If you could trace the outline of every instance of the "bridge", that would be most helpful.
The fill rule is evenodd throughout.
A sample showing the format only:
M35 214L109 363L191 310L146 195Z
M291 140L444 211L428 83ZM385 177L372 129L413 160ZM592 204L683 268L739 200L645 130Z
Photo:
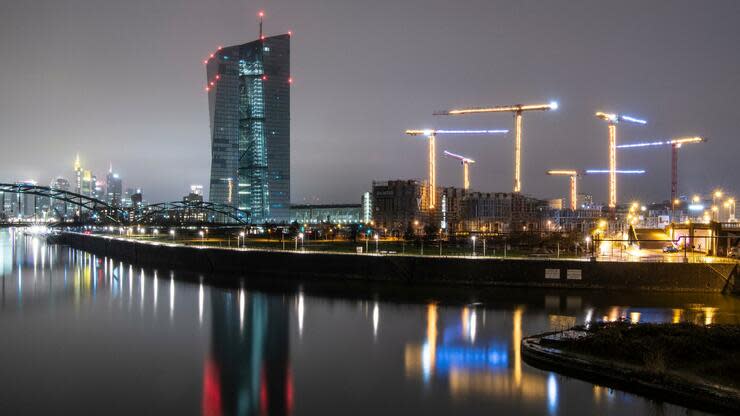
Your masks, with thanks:
M18 184L0 183L0 213L2 213L5 205L5 194L33 196L33 213L37 211L37 198L46 198L50 201L49 207L60 218L64 217L51 201L58 201L78 208L75 217L75 224L90 223L99 223L127 225L144 223L149 224L171 224L175 223L179 225L197 223L235 223L241 225L249 225L251 217L249 212L229 205L202 201L176 201L150 204L127 208L118 207L93 197L54 188L29 184ZM18 200L19 212L24 201Z

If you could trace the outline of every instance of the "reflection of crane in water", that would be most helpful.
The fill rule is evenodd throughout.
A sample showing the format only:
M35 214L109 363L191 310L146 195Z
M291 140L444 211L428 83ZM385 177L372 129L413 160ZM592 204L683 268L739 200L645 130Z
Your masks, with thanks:
M436 304L429 304L427 308L426 336L422 345L407 344L405 348L405 371L408 378L421 377L424 382L428 383L437 378L445 378L449 381L450 393L454 396L463 396L474 394L506 397L519 396L529 399L544 399L549 397L552 383L545 377L537 373L523 373L522 368L520 344L522 336L523 308L516 308L512 314L512 330L511 349L501 340L486 338L485 334L478 325L478 315L480 311L473 307L463 307L453 325L439 325L441 313Z
M211 290L211 303L213 312L211 346L210 354L204 366L203 397L203 415L237 414L244 415L268 414L273 415L286 415L291 413L293 396L292 378L288 362L289 350L289 322L287 306L279 299L261 294L248 294L243 290L238 292Z

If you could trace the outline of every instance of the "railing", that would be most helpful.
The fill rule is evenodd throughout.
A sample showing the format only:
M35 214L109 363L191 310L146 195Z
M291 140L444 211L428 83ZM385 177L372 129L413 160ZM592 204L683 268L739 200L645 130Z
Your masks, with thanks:
M224 235L219 238L191 236L184 238L179 235L177 239L163 233L155 235L137 235L131 236L111 234L97 234L106 237L154 244L175 245L185 245L204 248L215 248L231 250L325 254L392 256L410 256L477 259L512 259L530 261L544 260L551 261L645 262L650 263L738 263L737 259L709 256L687 250L683 253L664 253L646 252L639 250L621 250L613 255L607 254L596 254L593 250L584 256L565 255L557 258L555 253L544 253L540 255L532 255L528 253L494 250L490 246L484 255L480 244L474 254L471 247L445 247L427 242L423 245L407 245L402 249L403 241L382 241L376 246L375 241L339 242L303 240L288 237L284 240L254 241L247 242L237 237L227 240ZM622 242L626 240L596 240L598 241L617 241ZM356 247L362 247L362 252L355 251ZM657 240L668 243L673 241Z

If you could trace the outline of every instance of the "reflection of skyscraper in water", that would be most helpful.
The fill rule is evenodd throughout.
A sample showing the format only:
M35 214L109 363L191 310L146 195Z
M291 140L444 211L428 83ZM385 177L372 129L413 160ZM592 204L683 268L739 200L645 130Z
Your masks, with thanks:
M287 305L279 298L274 298L261 294L250 294L213 290L211 297L213 315L211 351L204 367L203 394L203 415L228 415L232 414L247 415L284 415L290 413L292 405L292 378L288 364L289 348L289 314Z

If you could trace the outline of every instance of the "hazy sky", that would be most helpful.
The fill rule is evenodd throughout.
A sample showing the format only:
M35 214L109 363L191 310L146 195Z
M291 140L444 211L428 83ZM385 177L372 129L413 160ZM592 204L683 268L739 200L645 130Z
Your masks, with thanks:
M524 116L523 192L543 197L566 196L567 179L544 176L547 168L607 167L607 127L593 115L596 110L621 112L648 119L648 126L619 125L619 142L699 134L710 138L709 143L684 147L680 160L680 190L684 193L704 192L716 186L740 192L740 145L738 134L740 119L740 1L661 0L641 1L553 0L549 1L439 0L296 0L292 1L198 0L0 0L0 182L32 178L46 185L54 175L70 176L75 153L101 177L110 162L124 176L124 187L142 186L149 201L180 199L191 183L208 184L210 157L208 111L203 60L217 46L246 42L257 38L256 11L266 9L265 32L270 35L292 31L292 202L356 202L374 179L425 177L427 152L423 139L404 137L405 128L440 127L512 128L512 117L506 114L440 118L432 112L453 107L560 101L559 111ZM440 137L438 153L446 149L477 159L471 170L473 188L488 191L510 191L513 147L511 135L507 137ZM669 198L669 148L620 152L620 168L647 168L647 176L620 180L619 200ZM438 184L461 186L460 165L449 159L439 160ZM603 201L607 177L584 178L581 188Z

